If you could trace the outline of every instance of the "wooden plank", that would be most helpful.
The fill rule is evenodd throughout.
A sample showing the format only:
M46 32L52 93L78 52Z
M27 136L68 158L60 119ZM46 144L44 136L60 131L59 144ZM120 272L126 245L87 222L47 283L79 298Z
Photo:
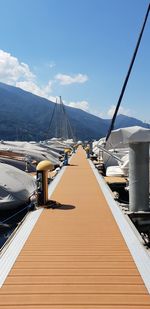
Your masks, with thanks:
M73 269L88 268L97 268L95 269L104 268L111 268L109 269L117 268L121 268L130 269L135 268L134 262L132 261L125 261L121 262L117 261L103 262L84 262L86 261L80 262L73 261L67 262L63 261L63 262L42 261L38 262L37 261L29 262L26 261L20 262L19 261L15 263L14 268L18 268L23 269L21 268L34 269L45 269L66 268L70 269L75 268Z
M26 268L13 268L10 274L10 276L43 276L52 276L57 275L61 276L63 275L67 276L74 275L72 276L83 275L95 275L112 276L116 275L129 276L139 276L138 270L135 268L130 269L118 268L111 269L109 268L98 268L100 269L94 268L79 268L81 269L73 268L54 268L56 269L51 268L47 269L47 268L36 269Z
M134 306L130 305L118 305L120 306L114 305L82 305L82 308L81 305L46 305L39 305L33 306L35 305L28 305L28 307L25 305L21 305L17 306L15 305L11 305L11 307L6 305L5 308L4 307L4 306L0 304L0 308L2 309L17 309L15 308L22 309L44 309L42 308L49 309L146 309L146 306L144 305L138 305Z
M105 256L121 256L125 257L126 256L131 257L129 251L125 250L117 250L113 251L109 249L104 251L106 252L104 253L103 251L82 251L67 252L67 256L66 254L66 251L52 251L52 249L44 251L41 250L39 251L31 250L33 251L25 250L25 247L24 250L23 250L18 258L18 259L23 256L31 256L33 255L35 259L35 256L48 256L51 258L55 257L53 256L58 256L63 258L64 256L69 258L73 256L74 257L79 256L77 257L88 256L94 257L97 256L102 256L105 254Z
M127 294L128 295L122 294L109 294L109 298L107 294L94 294L96 293L90 294L56 294L51 294L47 293L49 294L28 294L28 298L26 294L19 294L7 295L1 294L0 297L0 304L5 306L5 304L10 305L15 305L16 303L19 305L23 304L26 305L37 305L35 304L47 305L51 304L52 305L70 305L74 304L79 305L84 305L89 304L94 305L98 304L105 305L141 305L146 304L144 305L150 306L150 299L149 295Z
M134 294L147 294L145 293L145 289L143 286L139 285L87 285L54 285L50 284L52 285L23 285L5 285L5 286L1 294L38 294L36 293L45 294L49 293L51 294L55 293L59 294L63 293L68 294L73 293L71 294L77 293L82 294L86 293L103 294Z
M6 281L6 284L23 285L30 284L28 285L37 284L88 284L107 284L109 285L111 281L111 284L131 284L136 285L143 284L143 282L140 276L132 276L118 275L114 276L110 275L105 276L103 275L67 275L69 276L64 275L60 276L61 275L49 275L45 276L41 275L41 276L37 275L33 276L27 276L24 275L20 276L9 276Z
M75 255L70 256L66 255L60 256L62 255L52 255L54 256L48 255L44 255L44 251L42 255L37 255L37 254L33 256L34 255L24 255L26 256L21 255L19 256L17 261L20 262L31 262L34 260L37 262L93 262L111 262L109 261L124 262L131 261L131 259L130 255L124 255L126 256L121 255L115 256L117 255L93 255L95 256L87 255L79 255L73 256Z
M104 177L105 181L109 184L114 183L127 183L127 179L123 177L108 176L106 176Z

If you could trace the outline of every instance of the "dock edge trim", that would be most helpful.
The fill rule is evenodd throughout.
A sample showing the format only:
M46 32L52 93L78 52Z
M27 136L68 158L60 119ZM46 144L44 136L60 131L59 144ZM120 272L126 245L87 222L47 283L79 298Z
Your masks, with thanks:
M113 198L111 194L111 192L108 186L105 182L103 178L93 164L89 158L89 163L91 167L99 185L102 191L110 209L113 215L124 239L132 256L135 263L142 278L147 289L150 295L150 257L148 253L141 243L140 242L132 228L122 212L118 205Z
M29 214L24 221L18 230L18 231L14 236L10 242L7 249L2 254L2 256L0 256L0 288L1 288L17 258L24 245L35 225L44 209L39 209L37 210L29 213ZM52 182L49 186L48 191L49 197L49 199L59 182L67 167L66 165L66 167L62 167L62 168L58 173Z

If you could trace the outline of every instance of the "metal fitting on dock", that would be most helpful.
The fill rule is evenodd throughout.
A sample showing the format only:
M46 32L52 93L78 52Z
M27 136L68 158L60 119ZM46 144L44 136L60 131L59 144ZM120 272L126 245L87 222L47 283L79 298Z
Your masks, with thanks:
M68 157L71 152L72 151L68 148L67 147L64 151L64 160L63 165L67 166L68 164Z
M86 148L85 146L86 156L87 154L87 159L90 158L90 147L88 145Z
M48 171L52 171L54 168L53 164L49 161L47 160L43 160L38 164L36 169L37 171L37 179L38 197L38 204L41 205L45 205L48 200Z

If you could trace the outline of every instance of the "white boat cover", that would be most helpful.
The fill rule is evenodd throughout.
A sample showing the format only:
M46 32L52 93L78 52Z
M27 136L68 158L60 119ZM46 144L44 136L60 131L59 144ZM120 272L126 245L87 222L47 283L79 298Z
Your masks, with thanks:
M107 166L106 175L107 176L116 177L120 177L124 176L124 174L122 170L119 166L109 166L108 168Z
M59 165L60 163L59 159L61 158L61 155L66 147L70 147L69 141L51 140L50 141L36 142L32 142L12 141L1 141L0 144L0 150L3 151L11 152L15 152L24 156L26 156L26 159L30 161L30 159L39 162L46 159L52 162L53 165Z
M24 204L24 203L29 201L30 196L31 196L35 193L36 189L37 188L35 179L31 176L20 170L12 166L6 164L0 163L0 176L1 174L0 181L0 210L11 209L16 208L20 205Z
M57 153L55 154L53 150L52 153L48 146L46 148L44 144L42 148L42 145L40 144L35 144L27 142L7 142L7 141L0 144L0 150L5 151L14 152L19 153L27 157L31 158L31 160L35 160L35 161L39 162L46 159L51 161L53 165L58 164L59 164L59 158Z
M118 147L124 145L128 145L129 143L146 142L150 142L150 129L148 129L141 127L137 126L133 126L133 127L122 128L115 130L112 131L107 143L113 147Z

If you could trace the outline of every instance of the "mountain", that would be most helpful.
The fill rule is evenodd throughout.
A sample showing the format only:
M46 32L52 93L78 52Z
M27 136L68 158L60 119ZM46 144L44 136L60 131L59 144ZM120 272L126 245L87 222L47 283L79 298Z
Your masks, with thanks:
M20 140L42 140L46 138L55 103L30 93L19 88L4 84L0 82L0 139L9 140L19 139ZM106 134L107 130L107 125L104 120L100 118L85 112L82 110L66 106L65 108L67 115L69 119L75 135L77 139L87 140L88 139L98 138ZM49 137L54 137L54 123L52 123L52 127L50 128Z
M121 127L129 127L134 125L135 126L139 126L147 128L150 128L150 125L146 123L143 123L142 121L135 118L120 114L119 116L118 114L115 124L115 129L117 129Z
M56 122L52 122L50 127L50 122L54 111L55 103L48 100L35 95L16 87L0 83L0 139L7 140L43 140L49 137L49 138L54 137L56 129ZM110 124L110 120L105 120L88 113L80 109L65 106L65 110L73 130L75 137L82 140L98 139L106 135L108 128ZM137 121L140 124L138 125L147 126L139 120L122 115L119 115L116 121L116 126L118 127L132 125L137 125Z

